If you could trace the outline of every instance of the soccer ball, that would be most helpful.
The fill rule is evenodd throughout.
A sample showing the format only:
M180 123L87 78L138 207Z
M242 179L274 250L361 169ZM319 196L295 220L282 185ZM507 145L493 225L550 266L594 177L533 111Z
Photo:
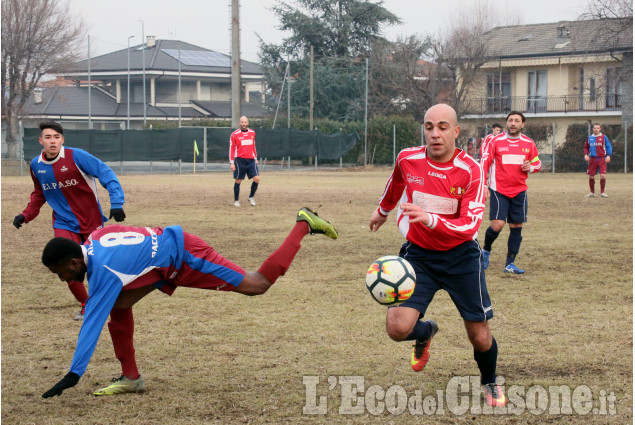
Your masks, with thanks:
M394 255L388 255L380 258L373 262L369 268L366 277L366 285L372 297L379 303L385 305L397 305L407 300L412 295L415 286L416 276L414 269L409 262L402 258Z

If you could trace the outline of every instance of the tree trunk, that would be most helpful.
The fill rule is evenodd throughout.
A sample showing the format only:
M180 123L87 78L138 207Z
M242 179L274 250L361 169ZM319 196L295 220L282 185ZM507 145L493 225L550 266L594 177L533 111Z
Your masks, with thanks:
M19 159L18 146L18 141L20 137L18 133L18 120L13 114L7 121L6 137L7 149L7 157L10 159Z

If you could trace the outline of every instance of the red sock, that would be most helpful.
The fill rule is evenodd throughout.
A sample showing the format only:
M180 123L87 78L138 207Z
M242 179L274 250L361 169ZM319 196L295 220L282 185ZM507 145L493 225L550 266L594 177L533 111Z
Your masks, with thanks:
M83 282L79 281L72 281L68 283L69 289L74 296L77 300L79 302L84 306L88 298L87 292Z
M137 379L139 375L136 363L134 346L133 345L134 323L132 308L127 309L112 309L108 326L114 348L115 354L121 363L123 375L131 379Z
M294 258L301 246L301 241L309 232L309 228L307 222L297 222L287 237L277 250L275 251L266 259L258 270L267 280L273 284L280 276L284 275L290 266Z
M600 181L601 193L604 193L605 189L606 180L605 179L601 179Z
M594 193L595 185L595 180L592 178L589 179L589 184L591 193Z

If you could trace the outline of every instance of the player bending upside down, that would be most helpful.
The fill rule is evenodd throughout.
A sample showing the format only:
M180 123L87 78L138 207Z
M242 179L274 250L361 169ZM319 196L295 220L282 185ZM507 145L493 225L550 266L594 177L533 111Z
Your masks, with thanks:
M323 234L335 240L339 234L332 225L307 208L302 208L297 215L295 225L280 247L267 258L256 272L246 271L223 257L197 236L184 232L179 225L164 228L132 227L115 225L93 231L84 245L61 237L53 238L43 250L42 263L63 281L82 281L87 274L90 295L86 305L84 321L80 331L70 370L63 378L42 396L46 398L61 394L66 389L75 386L86 369L106 320L110 314L109 330L113 342L115 354L122 366L122 375L109 386L96 391L94 395L108 395L141 391L146 388L137 368L133 343L134 325L132 310L134 304L157 288L170 296L177 287L185 287L233 291L250 296L264 294L278 278L286 273L300 247L301 240L308 234Z

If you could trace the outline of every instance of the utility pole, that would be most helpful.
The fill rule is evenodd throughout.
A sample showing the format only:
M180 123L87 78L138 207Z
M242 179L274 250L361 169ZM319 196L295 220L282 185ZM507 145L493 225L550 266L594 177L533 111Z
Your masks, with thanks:
M232 10L232 19L231 30L232 34L231 55L232 62L231 79L231 95L232 101L231 105L232 109L232 125L234 128L238 127L241 114L240 109L240 94L241 90L240 71L240 41L239 6L239 0L232 0L231 4Z
M88 70L88 127L90 131L92 128L92 112L91 105L92 107L91 96L91 78L90 47L90 35L88 35L87 48L88 52L88 58L87 62Z
M310 107L309 115L309 119L310 131L314 130L313 129L313 124L314 102L314 78L313 74L314 64L314 49L312 44L310 47L310 102L309 109Z

